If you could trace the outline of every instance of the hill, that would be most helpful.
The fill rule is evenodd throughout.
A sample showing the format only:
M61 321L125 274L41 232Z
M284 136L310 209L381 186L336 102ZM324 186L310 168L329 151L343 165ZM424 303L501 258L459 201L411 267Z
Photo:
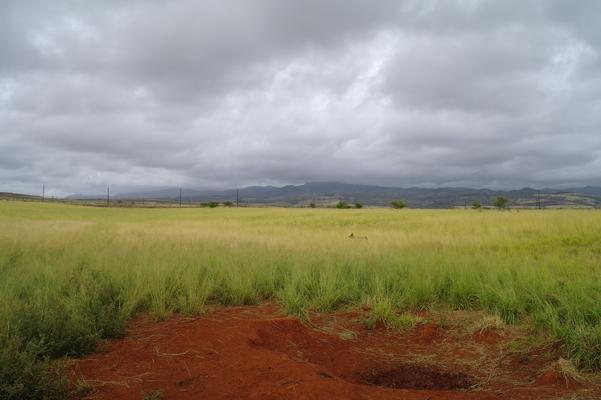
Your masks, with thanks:
M42 200L41 196L30 195L17 193L7 192L0 192L0 200L22 200L26 201L29 200Z
M448 208L469 206L474 202L479 202L484 206L492 206L496 197L501 196L508 198L511 206L536 207L539 200L542 207L581 207L592 208L601 207L601 187L586 186L581 188L559 189L546 188L539 190L531 188L524 188L513 190L499 190L452 187L430 188L412 187L406 188L332 182L310 182L301 185L271 186L252 186L239 189L237 193L242 204L265 204L287 206L303 206L313 202L322 206L331 205L341 200L351 203L358 202L374 206L383 206L396 199L404 199L411 208ZM237 189L221 190L206 190L183 188L182 193L183 202L228 201L236 201ZM179 188L159 188L161 189L116 194L110 197L116 200L134 200L179 201ZM103 199L105 195L71 195L68 199Z

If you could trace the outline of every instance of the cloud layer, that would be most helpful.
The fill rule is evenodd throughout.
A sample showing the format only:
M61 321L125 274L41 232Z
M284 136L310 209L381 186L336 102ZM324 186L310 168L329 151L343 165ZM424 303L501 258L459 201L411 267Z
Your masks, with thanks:
M66 1L1 2L0 12L0 191L37 192L44 182L56 194L89 191L108 184L117 185L212 187L296 183L314 180L331 180L392 185L450 185L502 187L601 184L601 26L595 16L601 15L601 3L594 1L533 0L529 1L464 0L362 1L340 0L281 1L275 0L80 2Z

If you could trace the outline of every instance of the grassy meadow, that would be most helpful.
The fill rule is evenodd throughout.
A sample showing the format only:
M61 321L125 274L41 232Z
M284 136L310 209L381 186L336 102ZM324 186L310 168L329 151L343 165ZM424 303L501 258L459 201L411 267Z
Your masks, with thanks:
M484 310L502 318L505 322L525 324L559 342L566 356L582 369L601 370L601 212L593 210L494 211L448 210L229 208L138 209L74 206L48 203L0 201L0 399L39 398L42 391L48 399L64 397L65 383L52 359L91 353L99 339L117 337L123 333L126 320L137 312L149 312L159 320L173 313L201 314L206 304L249 305L268 300L279 302L287 313L304 317L308 311L330 311L346 306L370 304L374 318L388 323L404 310L437 307ZM350 233L370 239L348 239Z

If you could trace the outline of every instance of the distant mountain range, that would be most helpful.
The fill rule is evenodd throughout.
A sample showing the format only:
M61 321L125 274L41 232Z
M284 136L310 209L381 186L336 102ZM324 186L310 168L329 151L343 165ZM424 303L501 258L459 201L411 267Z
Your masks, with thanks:
M42 200L41 196L22 194L18 193L4 192L0 192L0 200Z
M350 203L360 202L366 205L379 206L388 205L392 200L404 199L410 208L447 208L469 206L474 202L479 202L484 206L492 205L496 197L501 196L508 198L512 206L536 206L540 195L540 202L543 207L557 206L574 207L601 207L601 187L590 186L566 189L541 189L525 188L514 190L497 190L450 187L432 188L409 187L405 188L330 182L311 182L301 185L289 185L281 187L271 186L252 186L238 189L240 204L256 204L288 206L302 206L314 202L319 206L332 205L341 200ZM183 188L182 193L182 202L236 201L237 190L202 190ZM160 189L116 194L111 196L111 200L134 200L179 201L179 188ZM85 195L77 194L66 197L70 199L104 199L105 195Z

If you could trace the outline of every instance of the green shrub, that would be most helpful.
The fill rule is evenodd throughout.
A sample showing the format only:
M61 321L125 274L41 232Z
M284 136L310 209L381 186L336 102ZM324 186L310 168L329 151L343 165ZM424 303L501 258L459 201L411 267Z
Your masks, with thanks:
M364 321L365 326L369 329L373 329L379 323L390 329L406 330L411 328L421 321L421 318L408 313L403 313L399 314L397 309L393 303L392 298L387 297L377 299L374 301L368 317Z
M69 392L68 384L60 364L51 362L47 357L41 356L42 350L33 343L25 347L19 339L4 336L0 341L0 399L5 400L63 400L68 398Z
M350 205L343 201L339 201L336 205L336 208L341 209L346 209L350 208Z
M39 345L39 351L42 355L54 357L67 355L78 356L93 351L99 338L116 338L123 332L126 316L121 313L121 300L119 291L113 281L104 273L82 269L72 273L60 290L45 292L41 289L31 291L28 296L13 300L8 321L12 333L27 342Z
M495 200L494 205L499 209L504 209L506 208L508 203L508 199L504 197L497 197Z
M397 201L393 201L389 204L391 204L392 208L398 209L402 209L406 207L406 203L402 200L395 200Z
M115 280L104 272L85 267L73 273L67 283L68 297L75 318L81 315L94 332L101 338L115 338L120 336L124 331L127 315L123 315L121 307L123 303L121 292Z

